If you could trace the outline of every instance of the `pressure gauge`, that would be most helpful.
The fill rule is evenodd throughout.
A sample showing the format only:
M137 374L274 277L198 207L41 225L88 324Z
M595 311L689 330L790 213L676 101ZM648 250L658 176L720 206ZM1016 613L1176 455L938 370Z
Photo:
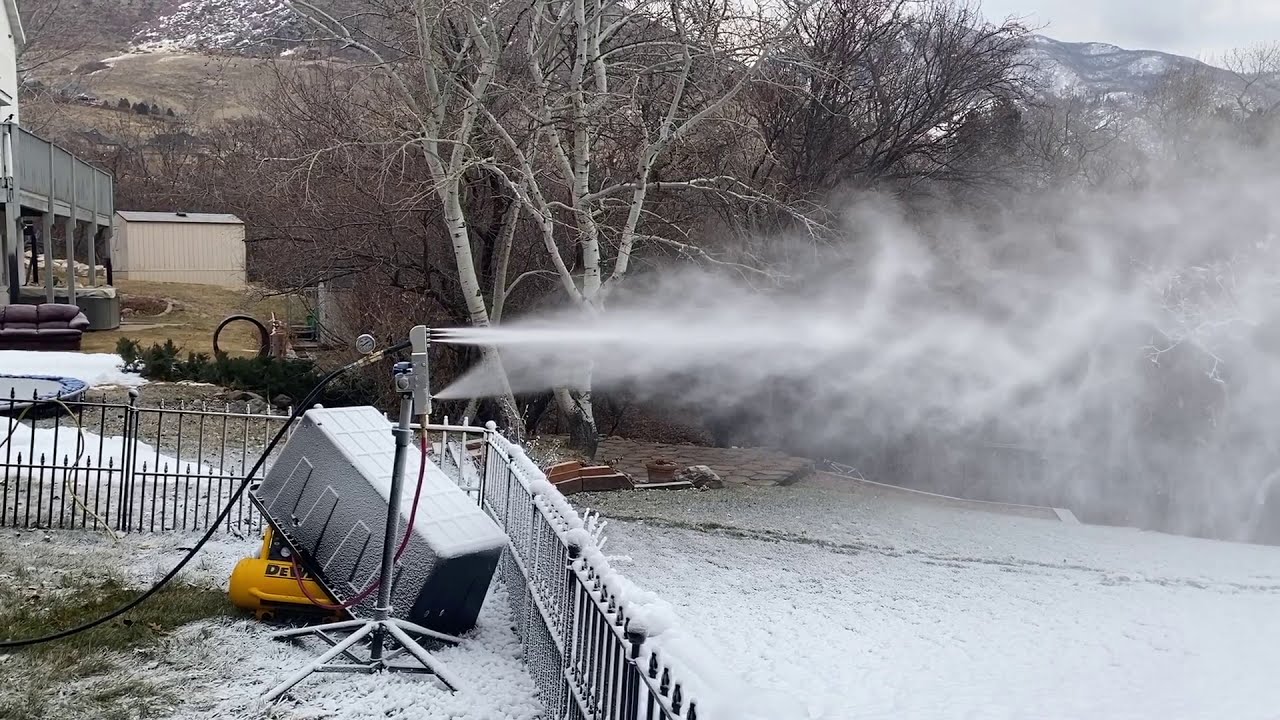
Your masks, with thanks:
M361 334L356 341L356 348L359 353L365 355L371 354L374 350L376 346L376 340L371 334Z

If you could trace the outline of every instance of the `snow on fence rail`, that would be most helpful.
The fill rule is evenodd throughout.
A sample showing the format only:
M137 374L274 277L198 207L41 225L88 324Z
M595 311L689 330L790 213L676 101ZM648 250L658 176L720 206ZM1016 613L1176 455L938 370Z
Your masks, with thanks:
M708 711L715 694L706 676L695 671L691 657L673 652L664 644L664 629L671 624L668 607L649 594L638 591L612 569L600 550L600 526L591 518L584 520L520 448L499 435L491 424L485 437L480 493L482 506L508 534L509 545L499 569L510 599L512 614L525 651L526 664L538 686L547 717L557 720L694 720L721 714Z

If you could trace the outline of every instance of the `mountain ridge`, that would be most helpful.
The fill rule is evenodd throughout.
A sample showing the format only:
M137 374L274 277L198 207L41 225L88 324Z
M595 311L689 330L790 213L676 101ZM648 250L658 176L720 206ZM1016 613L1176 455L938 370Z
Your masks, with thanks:
M272 58L303 60L315 57L291 42L303 36L303 22L291 13L285 0L83 0L77 23L89 41L62 60L40 68L26 79L44 88L55 88L62 102L84 102L129 107L140 103L194 113L197 103L207 110L212 93L217 117L242 112L244 89L253 86ZM1198 72L1208 79L1218 102L1229 103L1238 95L1243 82L1229 71L1192 58L1157 50L1128 49L1104 42L1068 42L1035 33L1028 36L1022 59L1027 77L1040 93L1047 96L1088 96L1124 108L1155 88L1168 71ZM35 18L57 6L55 0L28 0L22 7ZM67 28L54 30L66 36Z
M1031 35L1025 53L1028 63L1033 66L1032 77L1040 82L1046 91L1053 95L1084 94L1115 100L1127 100L1152 90L1167 73L1174 71L1200 72L1215 85L1227 88L1237 84L1240 80L1230 71L1193 58L1156 50L1134 50L1099 42L1070 42L1057 40L1043 35Z
M1123 103L1153 89L1169 70L1201 71L1216 85L1229 88L1239 80L1228 71L1189 57L1152 49L1129 49L1102 42L1068 42L1033 33L1028 39L1023 61L1031 68L1030 75L1045 92L1054 95L1085 94ZM186 0L167 15L162 15L143 27L133 41L139 49L170 49L199 52L243 51L277 53L288 52L279 41L300 37L303 25L290 13L284 0Z

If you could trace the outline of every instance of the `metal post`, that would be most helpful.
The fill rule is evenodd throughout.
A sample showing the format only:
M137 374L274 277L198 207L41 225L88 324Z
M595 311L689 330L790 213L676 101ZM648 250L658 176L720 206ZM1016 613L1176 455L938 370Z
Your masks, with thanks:
M3 203L5 227L0 230L0 287L4 288L6 292L0 298L0 307L15 301L12 274L9 270L10 257L9 248L12 238L11 224L9 221L11 205L7 198L7 192L15 174L9 151L11 141L12 123L5 123L3 131L3 136L0 140L0 152L4 153L0 161L3 177L0 181L6 194L0 199Z
M55 219L54 200L55 191L54 176L55 172L54 159L54 147L52 143L47 143L49 164L49 186L46 198L47 202L47 209L42 218L42 243L45 273L44 278L46 290L46 302L55 303L55 287L53 271L53 236Z
M391 596L397 540L399 536L400 503L406 457L412 434L413 397L411 387L412 369L397 374L396 382L401 391L399 421L395 431L395 450L384 539L377 604L374 609L374 620L381 622L390 618ZM372 636L371 659L376 662L381 659L383 648L383 626L379 625Z
M134 480L134 469L137 451L137 412L136 403L139 394L135 388L128 392L129 403L124 412L122 464L120 469L121 477L119 498L120 508L120 520L118 529L123 532L132 531L132 523Z
M19 218L21 210L18 176L15 160L17 149L16 139L14 135L18 126L14 122L5 123L4 146L6 183L4 203L5 226L3 231L5 242L0 245L4 248L5 276L8 286L8 302L15 303L19 302L20 282L19 264L22 253L21 225Z
M623 632L629 645L629 651L623 676L622 699L622 716L632 718L636 717L640 706L639 697L643 670L640 665L640 651L647 638L645 632L628 626Z
M44 263L44 273L43 280L45 287L46 302L51 303L55 302L55 289L53 271L53 235L54 225L53 200L50 196L48 200L49 208L42 216L41 229L40 233Z
M75 240L78 211L76 193L76 160L71 154L67 152L70 175L69 217L65 221L65 232L67 275L66 279L69 304L76 305L75 280Z
M17 202L10 201L5 203L4 216L5 225L4 229L5 243L4 252L8 293L7 294L7 303L15 304L19 302L21 282L19 263L21 243L20 236L20 223L17 216L19 210Z
M89 267L88 284L90 288L96 287L96 245L100 226L98 221L99 213L98 182L99 174L95 168L93 172L93 179L92 188L93 194L92 211L92 218L87 237L87 263Z

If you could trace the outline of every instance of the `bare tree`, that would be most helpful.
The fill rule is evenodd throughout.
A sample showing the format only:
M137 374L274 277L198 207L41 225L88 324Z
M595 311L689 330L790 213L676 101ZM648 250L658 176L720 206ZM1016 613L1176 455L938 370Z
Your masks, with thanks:
M1243 113L1271 113L1280 107L1280 43L1270 43L1229 51L1222 60L1222 64L1235 78L1238 84L1235 100L1238 109Z
M19 77L27 77L31 74L70 57L83 47L84 31L88 26L84 13L75 8L69 0L28 0L20 5L21 17L27 41L20 51L17 59Z
M1236 120L1241 124L1249 139L1256 143L1263 143L1272 135L1277 113L1280 109L1280 43L1259 44L1250 48L1231 50L1223 59L1222 64L1234 77L1236 82L1235 105L1238 113Z
M1026 96L1021 52L1027 29L1012 21L995 24L985 22L976 5L960 0L831 0L810 7L771 71L778 82L764 86L752 110L768 142L755 171L756 178L791 187L800 192L847 184L870 186L892 183L903 189L927 180L973 183L992 168L989 162L964 162L979 155L984 146L974 128L994 129L1013 104Z
M206 201L241 215L250 227L250 276L282 292L324 285L337 286L352 307L341 332L370 330L394 337L418 322L441 326L469 324L470 316L459 282L453 248L443 218L443 210L423 154L402 152L394 102L390 102L384 86L367 81L368 68L339 62L297 63L279 62L274 77L247 100L254 113L216 126L204 135L210 154L200 173ZM548 289L535 271L545 254L529 226L517 237L519 222L509 216L513 198L493 175L475 171L461 180L461 193L480 291L497 318L510 307L517 310ZM434 378L447 383L474 352L442 347L433 371ZM486 419L503 419L505 414L486 401L481 414ZM452 416L475 415L445 404L441 406Z
M488 325L501 313L509 286L499 281L486 299L473 250L473 223L465 198L477 178L495 179L516 202L505 208L497 258L507 256L515 221L527 214L546 250L551 272L571 305L591 314L604 311L611 289L626 277L638 250L648 244L705 262L722 262L664 216L663 193L712 194L746 202L770 201L730 173L689 173L671 162L678 152L695 154L713 126L743 134L734 101L758 79L778 36L788 32L799 15L785 9L738 9L727 3L645 2L626 4L609 0L515 0L490 7L458 2L370 3L378 9L359 17L339 17L309 0L292 0L291 5L311 23L321 38L361 52L376 66L368 74L386 90L387 114L398 133L384 140L398 158L411 154L422 160L451 242L460 287L472 325ZM588 372L573 387L556 392L562 409L571 417L577 444L593 452L596 433ZM501 360L494 349L485 349L485 361L500 374ZM366 140L355 140L325 149L330 153ZM507 392L506 402L514 418L514 401Z
M319 39L357 50L376 66L373 79L387 91L387 99L394 104L390 128L399 132L386 139L375 140L391 150L387 158L393 163L410 157L423 163L432 193L440 204L443 223L450 236L457 276L471 325L489 325L492 317L481 288L463 201L466 177L478 167L470 147L488 90L498 69L493 55L477 55L473 42L485 48L500 41L496 25L477 9L451 3L440 6L421 0L409 4L370 2L370 12L359 18L339 17L314 2L291 0L290 6L310 24ZM313 156L344 152L347 148L366 143L361 139L337 139L332 146L313 152ZM501 396L510 427L518 428L516 402L508 387ZM501 360L494 348L485 347L485 361L502 377Z
M1205 149L1206 141L1218 125L1217 113L1219 106L1216 84L1207 66L1193 65L1171 69L1163 74L1152 88L1142 99L1140 115L1156 154L1165 158L1189 163L1197 161Z
M1073 184L1098 185L1125 174L1128 167L1122 160L1124 153L1122 146L1129 126L1120 112L1109 106L1104 97L1080 95L1045 98L1028 109L1023 118L1022 150L1026 163L1025 171L1035 187L1056 187Z

